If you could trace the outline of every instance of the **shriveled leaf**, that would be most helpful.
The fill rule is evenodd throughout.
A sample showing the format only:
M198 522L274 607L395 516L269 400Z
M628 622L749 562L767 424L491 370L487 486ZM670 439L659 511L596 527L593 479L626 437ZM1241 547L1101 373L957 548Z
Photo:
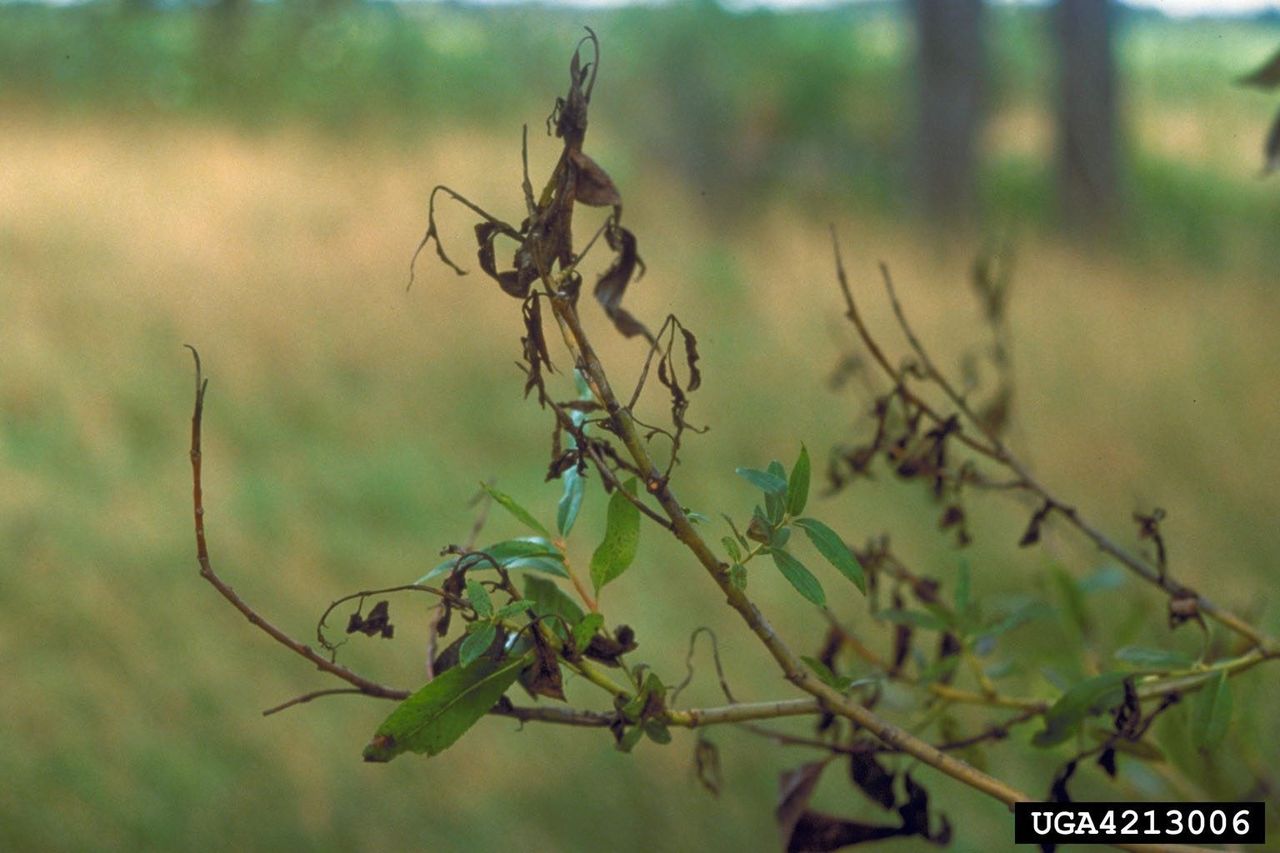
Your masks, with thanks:
M620 193L609 175L589 156L577 149L569 149L569 159L575 167L575 200L589 206L604 207L621 205L622 201Z
M539 630L527 632L533 647L533 661L528 668L523 671L520 676L522 685L533 695L564 701L563 680L556 651Z
M1233 708L1229 679L1225 670L1218 670L1204 685L1196 696L1191 707L1191 729L1194 744L1201 750L1213 750L1221 744L1227 732Z
M697 340L692 332L681 326L681 330L685 345L687 366L689 371L689 379L687 385L687 391L692 392L697 390L701 383L701 372L697 365L700 357L697 348Z
M698 780L707 791L718 797L723 787L723 777L718 749L714 742L700 735L695 743L695 770Z
M874 752L860 752L850 754L850 775L853 782L870 800L887 810L894 808L896 797L893 788L895 774L888 771L877 759Z
M779 798L775 811L775 815L783 848L787 848L795 828L801 817L808 809L808 803L827 764L824 760L809 763L781 774L779 780Z
M501 506L520 522L547 539L551 538L549 531L528 511L508 495L483 482L480 486Z
M825 594L819 581L809 570L788 552L780 550L771 550L770 553L777 567L790 584L807 600L819 606L826 606Z
M594 289L594 295L614 324L617 330L626 337L641 335L652 342L653 337L646 327L622 306L623 295L638 267L643 275L644 266L638 255L635 236L628 230L618 225L614 220L606 230L606 242L617 253L612 264L599 278Z
M1164 670L1189 668L1195 660L1189 655L1173 650L1148 648L1136 646L1126 646L1113 653L1116 660L1144 669Z
M810 484L811 465L806 446L802 445L800 454L790 473L787 488L787 512L793 516L799 516L803 511L807 502Z
M1120 702L1124 695L1124 680L1133 677L1131 673L1111 672L1088 679L1073 686L1044 715L1045 728L1035 734L1032 741L1036 746L1049 747L1063 742L1073 735L1087 716L1100 712Z
M866 593L866 579L862 567L843 539L824 523L812 518L797 518L794 523L803 530L817 551L832 565L856 585L861 592Z
M491 622L477 623L476 629L467 634L459 647L459 665L463 667L468 666L482 656L492 645L497 633L497 627Z
M786 479L758 469L739 467L734 472L767 494L775 494L779 495L785 493L788 487Z
M386 762L407 751L430 755L437 755L455 742L494 706L516 679L520 670L528 663L527 658L516 658L499 663L483 658L467 666L450 668L400 704L377 729L373 738L362 754L365 761Z
M638 547L640 513L637 507L619 490L615 490L608 504L606 530L603 540L594 553L591 562L591 578L596 592L621 575L634 561ZM622 486L633 496L636 492L636 481L633 477Z

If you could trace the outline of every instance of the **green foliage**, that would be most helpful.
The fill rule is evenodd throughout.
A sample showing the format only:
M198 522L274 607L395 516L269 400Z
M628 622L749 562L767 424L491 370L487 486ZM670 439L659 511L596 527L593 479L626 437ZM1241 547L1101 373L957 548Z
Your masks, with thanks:
M515 518L541 536L545 540L551 540L551 534L541 523L534 518L532 514L508 495L494 488L488 484L481 482L481 487L489 496Z
M1131 673L1109 672L1080 682L1064 693L1045 715L1043 729L1035 734L1032 741L1036 746L1049 747L1064 742L1077 732L1083 720L1088 716L1099 712L1118 703L1123 695L1125 680L1133 677Z
M770 549L769 553L778 569L792 586L807 600L819 606L826 606L825 592L816 577L801 563L785 550L775 549Z
M377 729L373 738L364 751L364 760L374 762L386 762L407 751L431 756L438 754L453 744L487 713L517 678L521 669L528 665L528 659L518 658L499 663L488 659L480 659L467 666L459 666L442 673L399 705Z
M795 520L795 525L801 528L819 553L865 594L866 590L866 581L864 571L851 551L840 537L830 527L814 518L800 518Z
M592 582L597 593L606 585L623 574L634 561L638 547L640 514L638 508L619 490L615 490L608 503L607 524L603 540L592 556L591 565ZM625 491L634 496L636 492L636 480L632 478L622 485Z
M1198 748L1205 751L1214 750L1221 744L1227 732L1232 714L1233 706L1230 683L1226 671L1218 670L1211 677L1194 699L1192 706L1192 718L1191 722L1193 741Z
M564 556L550 541L542 537L522 537L493 544L480 550L508 571L521 570L531 570L567 578L568 574L564 564ZM488 559L473 557L453 557L439 564L418 580L419 584L427 583L452 571L461 559L466 559L469 571L493 570L493 566Z

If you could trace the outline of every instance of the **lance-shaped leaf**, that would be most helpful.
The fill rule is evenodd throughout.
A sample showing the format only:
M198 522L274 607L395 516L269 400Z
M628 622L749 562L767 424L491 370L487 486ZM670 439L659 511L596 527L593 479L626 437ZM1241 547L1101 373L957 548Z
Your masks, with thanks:
M820 583L814 575L792 555L783 550L771 550L770 553L777 567L792 586L806 599L819 606L826 606L825 594Z
M803 530L817 551L830 563L856 585L861 592L866 593L866 581L864 572L856 558L840 536L822 522L812 518L798 518L794 523Z
M1086 680L1071 687L1045 714L1045 728L1035 734L1032 741L1036 746L1049 747L1065 741L1077 731L1082 721L1089 715L1100 712L1120 702L1124 695L1124 680L1133 677L1132 673L1110 672Z
M482 658L468 666L450 668L400 704L378 728L363 754L365 761L386 762L407 751L435 756L453 744L495 705L529 661L524 657L498 663Z
M806 448L803 444L799 456L791 471L787 486L787 496L786 507L788 512L793 516L797 516L802 513L806 505L810 486L811 464L809 455Z
M533 602L533 611L540 616L560 616L571 626L579 624L584 618L583 612L576 602L571 598L553 582L534 576L526 576L524 580L524 596ZM559 620L553 620L551 624L559 628Z
M511 497L482 481L481 486L490 497L523 524L547 539L552 538L548 530L527 510Z
M1115 659L1142 669L1161 670L1182 669L1190 667L1194 662L1193 657L1185 653L1173 650L1149 648L1134 646L1125 646L1114 653Z
M615 490L608 505L606 530L603 540L594 553L591 562L591 576L596 592L625 572L633 562L638 549L639 527L639 509L619 490ZM633 496L636 492L636 480L632 478L622 487Z
M774 474L757 469L742 467L736 468L734 472L767 494L781 494L787 491L788 485L787 480Z
M1225 670L1218 670L1201 689L1192 706L1192 734L1195 745L1203 750L1211 750L1220 745L1227 731L1233 707L1228 677Z
M568 573L564 566L564 556L544 537L524 537L497 543L480 550L508 570L533 570L568 578ZM477 556L454 556L436 566L415 583L422 584L453 570L460 560L465 560L469 571L493 570L493 565L488 560Z

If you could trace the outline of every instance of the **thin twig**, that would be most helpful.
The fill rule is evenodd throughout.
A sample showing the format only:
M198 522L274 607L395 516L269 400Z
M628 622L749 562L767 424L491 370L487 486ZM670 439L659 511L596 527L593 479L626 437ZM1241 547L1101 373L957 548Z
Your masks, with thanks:
M306 703L318 698L333 695L345 694L368 695L362 688L351 687L349 688L335 688L318 690L296 697L285 702L262 711L262 716L269 716L298 705ZM379 697L393 699L397 697Z

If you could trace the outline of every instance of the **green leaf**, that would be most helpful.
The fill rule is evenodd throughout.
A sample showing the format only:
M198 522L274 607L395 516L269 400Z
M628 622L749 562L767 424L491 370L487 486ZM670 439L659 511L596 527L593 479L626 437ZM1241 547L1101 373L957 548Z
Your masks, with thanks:
M604 624L604 617L598 613L592 613L585 616L573 626L574 645L579 650L586 650L591 640Z
M785 487L782 492L766 491L764 495L768 519L772 524L777 525L781 523L786 511ZM780 462L774 460L768 465L767 473L775 477L786 485L787 479L787 474Z
M776 550L771 550L770 554L778 568L791 585L806 599L819 606L826 606L825 594L819 581L807 568L786 551Z
M1131 673L1110 672L1086 680L1071 687L1044 715L1045 728L1035 734L1032 741L1035 746L1050 747L1065 741L1075 733L1083 719L1091 714L1100 712L1118 703L1123 697L1123 684L1126 679L1133 677Z
M507 570L528 569L546 572L567 578L568 573L563 564L564 556L544 537L523 537L493 544L481 550ZM422 584L453 570L461 557L453 556L433 568L415 583ZM468 557L467 561L469 570L492 570L492 563L480 557Z
M642 725L644 733L649 739L658 744L669 744L672 740L672 736L667 726L659 720L655 719L647 719Z
M533 603L534 614L541 616L560 616L570 625L577 625L584 617L583 611L575 601L553 582L535 576L527 575L524 579L524 596Z
M477 622L472 624L472 628L459 647L459 665L464 667L469 665L479 658L491 647L496 636L497 628L492 622Z
M499 621L509 619L535 607L535 603L527 598L511 602L498 609L494 615L494 619Z
M481 487L499 504L518 520L536 532L549 539L551 535L543 525L539 522L523 507L508 495L494 488L487 483L481 482Z
M825 524L813 518L799 518L793 523L803 529L816 550L832 565L856 585L861 592L866 593L866 580L862 567L841 537Z
M788 485L785 478L756 469L739 467L734 472L767 494L781 495L786 492Z
M1115 659L1143 669L1165 670L1189 668L1194 662L1194 658L1184 653L1172 650L1157 649L1134 646L1125 646L1114 653Z
M468 576L465 581L467 596L478 616L488 619L493 613L493 606L490 597L482 584Z
M638 547L640 512L619 490L615 490L608 505L606 530L603 540L594 553L591 562L591 575L596 594L606 585L621 575L633 563ZM633 496L636 492L636 481L633 477L622 486Z
M740 563L735 563L731 566L730 573L730 579L732 584L738 589L744 591L747 587L747 569Z
M1048 615L1051 611L1047 604L1037 601L1033 601L1025 604L992 624L981 632L978 636L975 645L988 643L998 637L1030 621Z
M585 491L585 478L579 473L576 464L567 469L561 476L563 484L563 493L557 507L557 528L562 536L568 536L575 523L579 513Z
M815 657L807 656L801 656L801 660L808 666L821 681L831 687L839 689L842 682L825 663Z
M1204 685L1195 699L1191 709L1191 726L1193 742L1200 750L1213 750L1221 744L1227 732L1233 707L1229 681L1225 670L1218 670Z
M625 753L629 753L644 735L644 728L638 724L625 731L620 740L615 744L615 748L620 751Z
M801 452L791 471L787 488L787 512L793 516L799 516L806 506L810 486L811 464L807 448L802 444Z
M705 514L691 510L687 507L683 507L686 516L692 525L703 525L709 522L710 520Z
M935 614L918 611L895 609L884 609L876 613L879 617L896 624L908 625L925 630L944 631L949 627L947 623Z
M726 552L733 561L740 562L742 554L737 542L732 537L726 536L721 540L726 550Z
M468 666L458 666L447 670L397 706L379 727L363 754L365 761L386 762L407 751L435 756L454 743L494 706L528 663L527 656L498 663L488 659L480 659Z

